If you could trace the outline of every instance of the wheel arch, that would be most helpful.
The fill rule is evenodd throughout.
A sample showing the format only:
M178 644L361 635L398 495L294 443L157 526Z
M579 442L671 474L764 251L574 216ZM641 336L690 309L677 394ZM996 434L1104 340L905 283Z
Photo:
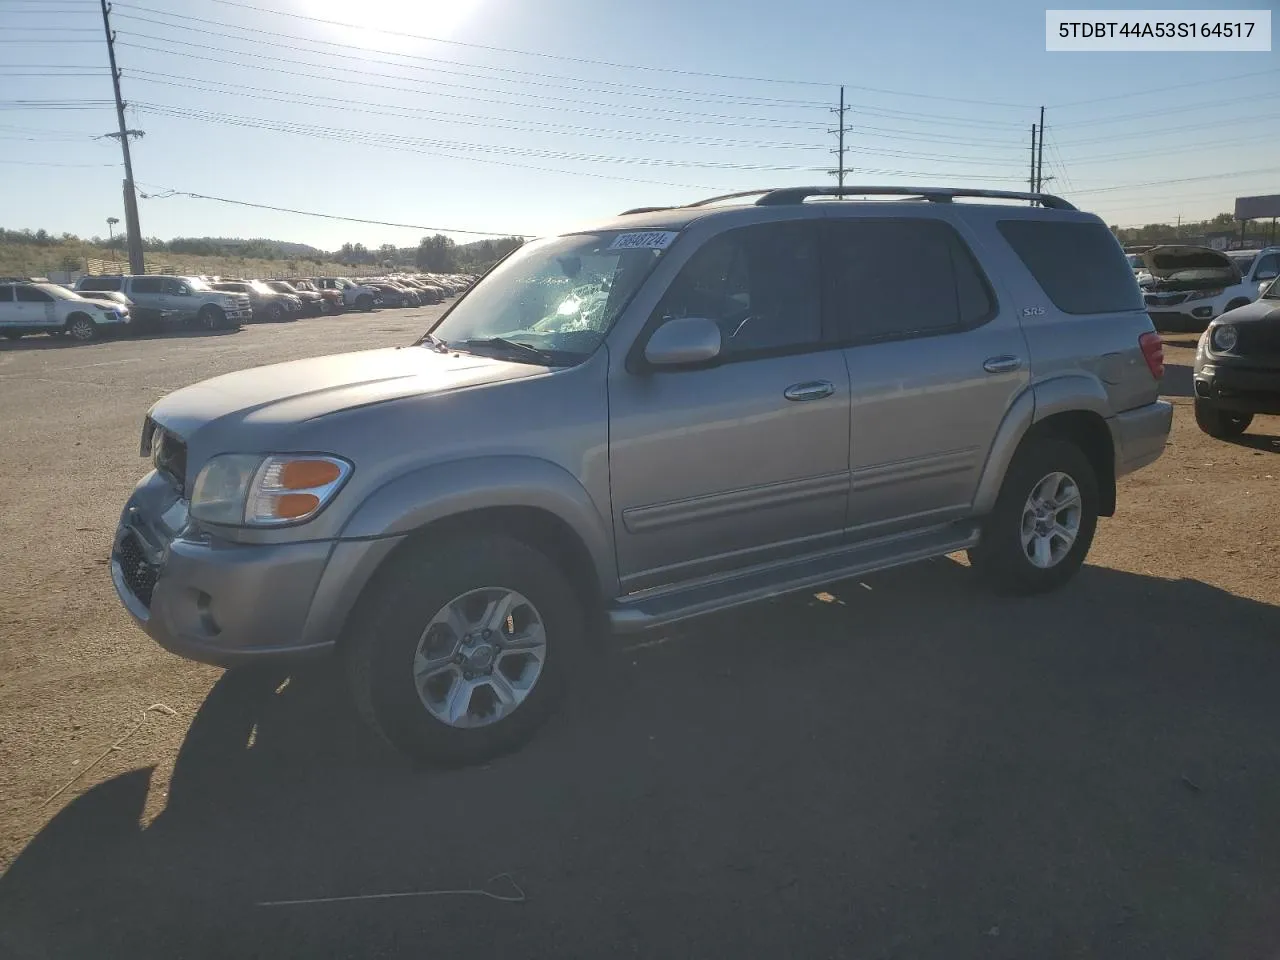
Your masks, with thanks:
M1005 476L1017 452L1036 439L1052 436L1068 440L1080 448L1090 460L1097 476L1100 516L1114 516L1116 495L1115 445L1107 420L1111 409L1105 390L1095 378L1082 374L1074 374L1039 383L1020 394L1001 423L981 478L974 506L975 513L984 515L993 509Z

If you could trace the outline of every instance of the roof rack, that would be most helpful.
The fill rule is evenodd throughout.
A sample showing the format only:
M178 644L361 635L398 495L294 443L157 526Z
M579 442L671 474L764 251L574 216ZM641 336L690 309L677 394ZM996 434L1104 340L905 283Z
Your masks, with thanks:
M625 210L618 216L626 216L645 213L658 212L673 209L673 207L667 206L644 206Z
M796 204L814 196L860 196L869 195L898 196L938 203L949 203L958 197L1022 200L1030 201L1051 209L1076 210L1074 205L1055 195L1042 193L969 188L885 186L881 185L855 185L851 186L815 186L776 188L740 192L714 197L688 204L689 207L700 207L727 200L756 196L755 205L766 206Z

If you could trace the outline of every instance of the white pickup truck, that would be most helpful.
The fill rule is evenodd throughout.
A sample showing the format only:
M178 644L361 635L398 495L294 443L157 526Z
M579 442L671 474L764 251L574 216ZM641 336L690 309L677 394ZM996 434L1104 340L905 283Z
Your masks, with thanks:
M130 322L129 313L112 303L86 299L67 289L52 283L17 282L0 284L0 334L9 339L17 339L29 333L67 334L76 341L87 342L97 338L104 330L126 330Z

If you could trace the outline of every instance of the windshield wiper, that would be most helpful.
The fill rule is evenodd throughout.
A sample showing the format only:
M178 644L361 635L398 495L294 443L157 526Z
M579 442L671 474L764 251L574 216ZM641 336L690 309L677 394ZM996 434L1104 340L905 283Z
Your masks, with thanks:
M478 347L483 348L489 347L502 349L519 353L534 359L538 362L548 365L562 365L565 361L556 357L554 353L523 342L515 341L502 337L490 337L488 338L474 338L454 342L449 348L459 348L465 350Z

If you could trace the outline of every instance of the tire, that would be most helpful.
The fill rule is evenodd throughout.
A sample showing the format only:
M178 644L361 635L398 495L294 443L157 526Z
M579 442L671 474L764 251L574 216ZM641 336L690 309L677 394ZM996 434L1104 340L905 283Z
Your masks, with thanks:
M197 315L197 323L200 328L207 330L218 330L226 328L228 324L225 312L220 308L212 304L208 304L200 309Z
M355 304L358 309L365 312L369 312L373 310L374 306L374 300L372 296L367 294L362 294L357 299Z
M342 645L351 692L361 716L381 737L414 761L446 766L475 764L525 744L554 710L570 672L582 660L584 615L570 582L548 557L522 542L500 535L479 534L411 547L379 576L360 604ZM509 618L495 613L489 622L499 636L515 625L517 639L542 623L541 659L520 650L503 650L503 643L476 632L472 648L457 644L465 623L479 631L482 610L503 594L512 598ZM498 702L498 687L505 687L506 708ZM432 658L434 666L423 668L420 652ZM454 609L453 628L441 622ZM447 718L451 707L460 720L452 725Z
M4 331L3 335L7 339L15 341L21 339L24 335L24 331Z
M280 303L273 303L266 308L266 319L271 322L281 322L285 317L286 310Z
M322 298L317 305L317 309L318 315L328 315L330 311L329 301Z
M73 313L67 320L65 326L68 335L77 342L86 343L95 339L98 335L98 329L91 317L82 313Z
M1055 589L1069 581L1084 562L1096 529L1099 501L1097 476L1089 459L1078 446L1066 440L1048 437L1033 441L1016 454L1003 483L993 513L984 521L981 544L967 552L972 567L998 592L1016 595L1031 595ZM1053 523L1070 530L1074 525L1074 538L1067 544L1061 536L1034 536L1025 544L1024 525L1027 521L1044 524ZM1075 500L1075 514L1065 505L1034 518L1031 499L1048 493L1058 502Z
M1196 397L1194 401L1194 411L1197 424L1202 431L1212 437L1219 439L1227 439L1237 437L1244 433L1250 425L1253 418L1252 414L1224 411L1211 401Z

